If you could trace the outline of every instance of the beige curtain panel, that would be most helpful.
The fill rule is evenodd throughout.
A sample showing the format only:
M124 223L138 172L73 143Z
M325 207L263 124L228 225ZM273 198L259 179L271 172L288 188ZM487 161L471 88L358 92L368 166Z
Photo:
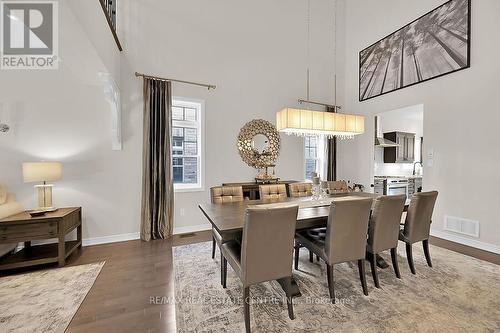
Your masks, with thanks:
M172 235L173 221L173 206L174 198L172 174L172 162L171 137L172 125L171 108L172 104L171 83L162 81L145 78L143 82L144 109L143 132L143 172L142 195L141 226L141 239L147 241L154 239L164 239Z

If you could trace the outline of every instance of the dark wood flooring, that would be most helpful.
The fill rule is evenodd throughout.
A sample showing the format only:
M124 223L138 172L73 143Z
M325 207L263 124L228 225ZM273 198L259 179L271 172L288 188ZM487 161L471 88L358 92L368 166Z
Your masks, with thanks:
M78 265L106 260L106 263L92 288L71 322L66 332L176 332L175 313L175 304L151 304L150 297L174 297L174 284L172 250L172 246L211 240L211 232L202 232L195 234L176 236L172 239L143 242L141 240L85 247L80 254L76 254L69 258L70 265Z
M68 265L77 265L103 261L107 261L99 276L71 322L66 332L72 333L77 332L176 332L175 304L155 304L150 301L151 297L174 297L174 285L172 247L185 244L207 241L211 240L211 232L207 231L179 236L175 236L171 239L146 242L140 240L84 247L81 252L71 255L68 259ZM481 259L500 264L500 255L493 254L437 238L432 237L429 243Z

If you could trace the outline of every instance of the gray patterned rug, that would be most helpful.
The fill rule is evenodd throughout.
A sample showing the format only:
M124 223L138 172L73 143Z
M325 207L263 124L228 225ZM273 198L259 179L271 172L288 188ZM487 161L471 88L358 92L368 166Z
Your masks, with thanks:
M329 301L324 263L309 263L307 251L301 250L299 270L293 272L303 296L294 299L295 320L289 320L283 298L284 294L277 282L265 283L251 287L251 322L252 332L402 332L500 332L500 266L495 265L437 247L430 247L434 268L427 267L421 246L414 246L414 257L417 274L411 275L406 259L403 245L398 251L402 280L397 279L391 268L379 271L381 289L375 289L368 262L366 268L369 296L365 297L362 292L356 264L340 264L335 266L334 273L337 304L333 305ZM223 289L220 283L220 256L218 252L215 260L211 260L211 243L200 243L174 248L175 292L177 326L178 332L237 332L244 331L241 283L228 264L227 289ZM382 254L384 258L390 263L390 255Z
M95 281L105 262L51 269L23 274L3 277L0 278L0 332L47 332L55 333L64 332Z

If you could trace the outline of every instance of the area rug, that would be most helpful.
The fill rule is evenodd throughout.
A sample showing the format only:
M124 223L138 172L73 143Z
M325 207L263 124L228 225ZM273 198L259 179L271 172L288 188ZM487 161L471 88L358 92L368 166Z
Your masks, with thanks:
M301 250L299 270L292 271L303 296L294 298L295 320L289 320L283 291L277 282L267 282L251 287L251 332L479 332L500 332L500 266L479 260L440 248L431 246L430 250L434 267L427 267L421 246L414 246L414 257L417 275L411 275L405 256L404 246L397 250L402 279L397 279L391 267L387 269L379 269L380 289L375 289L368 262L366 268L369 296L363 296L356 264L347 263L335 265L334 272L337 305L329 302L325 265L319 262L309 263L307 251ZM215 260L211 260L211 243L199 243L174 248L175 292L176 315L178 332L244 332L242 289L240 282L228 264L227 290L220 286L220 256L218 252ZM381 255L390 263L390 255Z
M93 285L105 262L43 270L24 274L2 277L0 279L0 332L45 332L55 333L64 332L89 291Z

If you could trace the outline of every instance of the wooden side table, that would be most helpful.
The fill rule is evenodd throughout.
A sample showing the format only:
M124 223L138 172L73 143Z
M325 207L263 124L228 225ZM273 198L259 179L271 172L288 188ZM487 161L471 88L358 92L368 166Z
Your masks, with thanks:
M0 220L0 244L7 243L11 243L24 242L25 248L13 254L6 255L0 259L0 270L10 269L57 262L60 267L65 265L66 258L77 249L80 249L82 245L82 228L81 207L70 207L66 208L62 208L39 217L32 217L26 212L20 213ZM52 238L57 238L59 242L50 244L32 245L30 241L37 240L51 239ZM65 241L65 236L76 228L77 230L77 240Z

